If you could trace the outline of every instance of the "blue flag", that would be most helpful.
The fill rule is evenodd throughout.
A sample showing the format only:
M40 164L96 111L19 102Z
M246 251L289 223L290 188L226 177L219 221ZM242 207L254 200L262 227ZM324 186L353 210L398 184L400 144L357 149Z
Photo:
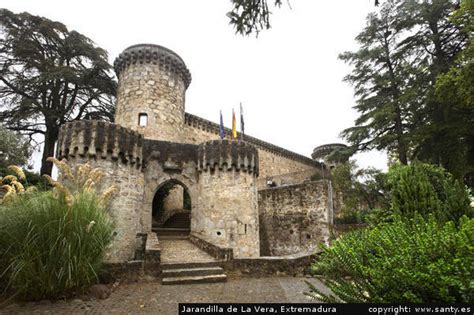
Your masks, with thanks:
M219 134L221 139L224 139L225 135L224 128L223 120L222 111L220 111L220 119Z
M242 138L245 133L244 126L244 121L243 110L242 103L240 103L240 108L241 128Z

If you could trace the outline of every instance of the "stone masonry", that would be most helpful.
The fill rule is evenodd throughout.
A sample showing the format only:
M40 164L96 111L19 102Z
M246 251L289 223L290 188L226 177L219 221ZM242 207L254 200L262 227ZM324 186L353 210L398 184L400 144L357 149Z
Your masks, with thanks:
M259 257L259 232L256 178L258 174L258 150L244 142L224 140L215 140L199 145L198 152L199 191L196 210L193 212L191 230L198 236L216 245L234 249L234 257Z
M143 139L140 134L113 124L94 121L75 121L62 128L59 137L57 155L60 159L66 158L73 167L78 164L89 163L93 168L100 167L106 174L98 190L104 190L114 185L118 190L110 205L110 214L115 226L113 243L106 259L113 263L131 260L138 245L137 240L137 232L144 230L141 218L141 209L143 202L144 176L142 170L142 153Z
M137 130L147 138L170 141L181 142L183 133L184 121L184 109L185 91L189 85L191 80L190 74L181 58L173 52L161 46L148 44L128 47L116 60L114 65L119 81L117 96L116 123L133 130ZM138 122L140 113L148 116L147 126L139 126Z
M58 142L57 157L68 159L73 167L79 163L88 162L95 167L102 167L107 174L103 189L115 184L120 190L110 205L110 213L115 225L115 237L107 257L108 262L123 263L134 259L136 250L142 246L137 235L151 232L153 200L158 190L169 182L179 185L191 199L191 233L195 239L201 238L207 244L233 250L234 257L252 259L264 255L285 255L314 250L319 242L327 239L332 208L332 191L326 181L312 182L314 178L328 176L325 165L315 160L247 135L239 135L239 140L220 140L218 124L185 112L185 93L191 81L191 75L184 62L176 53L160 45L142 44L129 47L115 60L114 67L119 79L115 124L95 121L82 121L66 124L61 130ZM167 208L179 207L182 203L183 190L173 192L165 203ZM267 189L267 182L272 179L281 187Z
M329 199L328 191L330 187L327 180L310 182L297 185L276 187L259 191L259 209L261 254L265 256L278 256L291 254L301 252L306 252L310 253L315 251L321 242L326 243L329 238L329 225L331 221L331 212L332 208Z

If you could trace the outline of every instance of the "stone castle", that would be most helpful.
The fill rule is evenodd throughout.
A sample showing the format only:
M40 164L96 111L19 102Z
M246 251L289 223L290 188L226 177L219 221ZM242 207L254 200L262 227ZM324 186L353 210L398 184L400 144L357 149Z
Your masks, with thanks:
M114 68L119 79L115 124L96 121L78 121L67 124L61 129L57 151L58 158L67 158L71 165L88 162L95 167L100 167L107 173L103 187L114 185L120 190L110 204L110 213L115 225L114 240L106 260L112 263L123 263L137 259L137 252L144 248L159 247L160 239L153 231L162 231L169 227L188 231L190 240L203 249L220 257L226 253L225 259L243 259L314 252L320 242L327 242L335 204L328 175L329 163L321 162L336 145L327 145L316 148L312 159L247 135L239 135L239 140L220 140L218 124L185 112L185 93L191 82L191 75L184 62L176 53L164 47L150 44L139 44L125 49L114 62ZM161 200L156 200L160 190L167 185L172 186ZM187 207L182 204L186 199Z

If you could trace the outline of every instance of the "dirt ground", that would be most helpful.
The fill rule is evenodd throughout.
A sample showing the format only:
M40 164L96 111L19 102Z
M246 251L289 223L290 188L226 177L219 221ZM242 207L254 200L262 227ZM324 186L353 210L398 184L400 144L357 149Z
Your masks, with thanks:
M162 285L157 281L152 281L119 285L107 299L84 301L80 299L64 300L53 302L47 301L20 303L12 303L0 307L0 314L154 314L167 315L178 314L178 303L204 303L208 302L223 303L310 303L317 302L304 295L303 292L307 292L308 288L303 280L309 280L319 288L325 289L321 283L314 279L291 277L267 277L265 278L245 278L229 279L226 283L179 285Z

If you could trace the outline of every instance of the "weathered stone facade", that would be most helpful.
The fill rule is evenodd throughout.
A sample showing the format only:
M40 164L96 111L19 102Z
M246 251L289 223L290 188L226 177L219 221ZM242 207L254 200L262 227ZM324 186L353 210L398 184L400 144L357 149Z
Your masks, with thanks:
M110 214L114 224L114 238L106 259L112 263L128 261L134 259L135 251L140 244L136 234L143 231L143 225L141 219L141 213L143 202L144 178L142 170L142 157L143 139L140 134L113 124L94 121L78 121L66 125L61 131L59 137L57 155L60 159L66 158L72 166L85 163L89 163L93 168L99 167L107 174L98 188L100 192L114 185L118 190L110 205Z
M183 209L184 203L183 197L184 193L184 189L183 187L179 185L174 185L171 190L170 188L169 194L165 197L163 203L163 210L166 212L170 212L174 210L179 210Z
M234 248L234 257L259 257L259 233L256 179L258 172L258 150L244 142L240 142L225 140L214 140L200 145L198 151L199 188L197 204L192 216L191 229L195 235L203 238L217 245Z
M128 47L116 60L114 66L119 78L119 84L117 94L117 106L115 118L116 123L133 130L137 130L147 138L159 140L181 142L183 133L184 119L184 109L185 91L191 80L190 74L181 58L173 52L161 46L148 44ZM147 114L147 126L139 126L139 114Z
M330 184L328 180L322 180L313 182L290 186L275 187L259 191L259 209L260 231L261 254L264 256L278 256L306 252L314 252L318 247L321 242L327 243L329 236L329 226L331 222L331 213L332 207L329 196Z
M143 235L151 235L153 199L159 189L170 182L180 185L191 200L191 236L196 243L220 253L230 253L237 259L254 258L264 255L282 255L314 250L318 242L326 240L331 208L331 191L326 181L311 182L314 178L328 175L324 165L312 159L247 135L239 136L239 140L220 140L218 136L219 125L185 112L185 92L190 83L191 76L182 59L169 49L157 45L143 44L127 48L117 59L114 64L119 80L115 124L91 121L83 121L67 124L61 129L57 153L59 158L67 158L73 164L88 162L107 171L105 186L115 185L120 189L109 210L116 228L114 241L109 252L108 261L120 263L132 260L143 245ZM174 211L183 204L183 191L171 193L169 200L165 200L165 208ZM265 189L269 180L286 187Z

